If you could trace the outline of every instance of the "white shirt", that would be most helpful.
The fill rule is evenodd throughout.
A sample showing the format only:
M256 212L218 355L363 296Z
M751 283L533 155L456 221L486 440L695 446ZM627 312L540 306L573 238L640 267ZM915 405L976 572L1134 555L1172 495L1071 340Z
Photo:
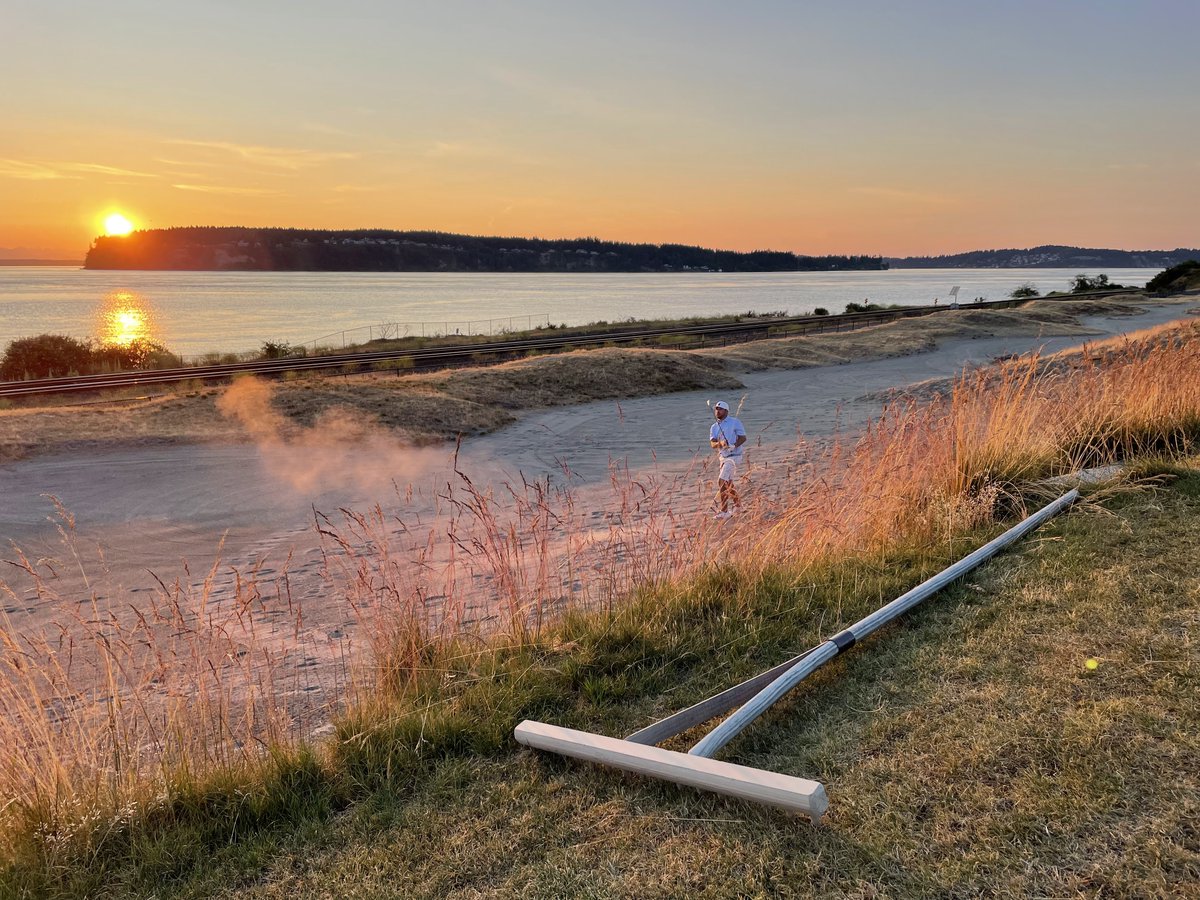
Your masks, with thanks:
M746 437L746 432L740 420L728 414L724 419L715 421L710 429L710 440L724 439L729 446L720 448L719 452L720 458L741 458L743 453L742 446L734 446L738 436Z

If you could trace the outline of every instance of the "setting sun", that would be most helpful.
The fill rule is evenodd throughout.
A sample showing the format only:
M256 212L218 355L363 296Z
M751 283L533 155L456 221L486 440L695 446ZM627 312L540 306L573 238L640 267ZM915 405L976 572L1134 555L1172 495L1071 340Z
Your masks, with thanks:
M133 223L123 215L119 213L112 213L106 217L104 224L106 236L121 236L129 234L134 228Z

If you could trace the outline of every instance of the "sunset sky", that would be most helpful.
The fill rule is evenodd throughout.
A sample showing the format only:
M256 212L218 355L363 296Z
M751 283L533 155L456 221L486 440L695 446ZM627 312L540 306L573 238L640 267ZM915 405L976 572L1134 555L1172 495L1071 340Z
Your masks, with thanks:
M457 2L258 0L119 0L85 5L57 0L8 0L4 10L5 51L0 57L0 254L81 258L113 211L140 227L211 225L426 229L485 234L687 243L735 250L778 249L806 253L932 254L1051 243L1133 249L1200 246L1199 2L1163 0L826 2Z

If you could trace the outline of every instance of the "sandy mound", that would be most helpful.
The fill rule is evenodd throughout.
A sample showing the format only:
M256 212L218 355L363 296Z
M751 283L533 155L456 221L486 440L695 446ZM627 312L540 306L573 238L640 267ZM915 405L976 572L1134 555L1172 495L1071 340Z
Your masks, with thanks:
M703 354L718 355L732 367L743 367L749 370L800 368L897 357L930 351L944 341L951 339L1011 336L1054 336L1087 334L1088 330L1079 324L1079 317L1097 315L1135 315L1144 311L1141 307L1127 303L1087 301L1036 301L1021 307L1010 309L962 309L942 312L935 316L906 319L854 331L760 341L729 348L699 351Z

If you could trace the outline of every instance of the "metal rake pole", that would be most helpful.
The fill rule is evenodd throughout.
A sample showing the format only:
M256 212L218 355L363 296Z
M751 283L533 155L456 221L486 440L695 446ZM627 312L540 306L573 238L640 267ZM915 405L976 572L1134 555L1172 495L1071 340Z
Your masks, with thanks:
M690 749L689 756L711 757L797 684L821 666L885 624L915 606L940 589L973 569L1074 502L1079 496L1078 490L1072 490L958 562L904 594L818 646L793 667L762 690Z

